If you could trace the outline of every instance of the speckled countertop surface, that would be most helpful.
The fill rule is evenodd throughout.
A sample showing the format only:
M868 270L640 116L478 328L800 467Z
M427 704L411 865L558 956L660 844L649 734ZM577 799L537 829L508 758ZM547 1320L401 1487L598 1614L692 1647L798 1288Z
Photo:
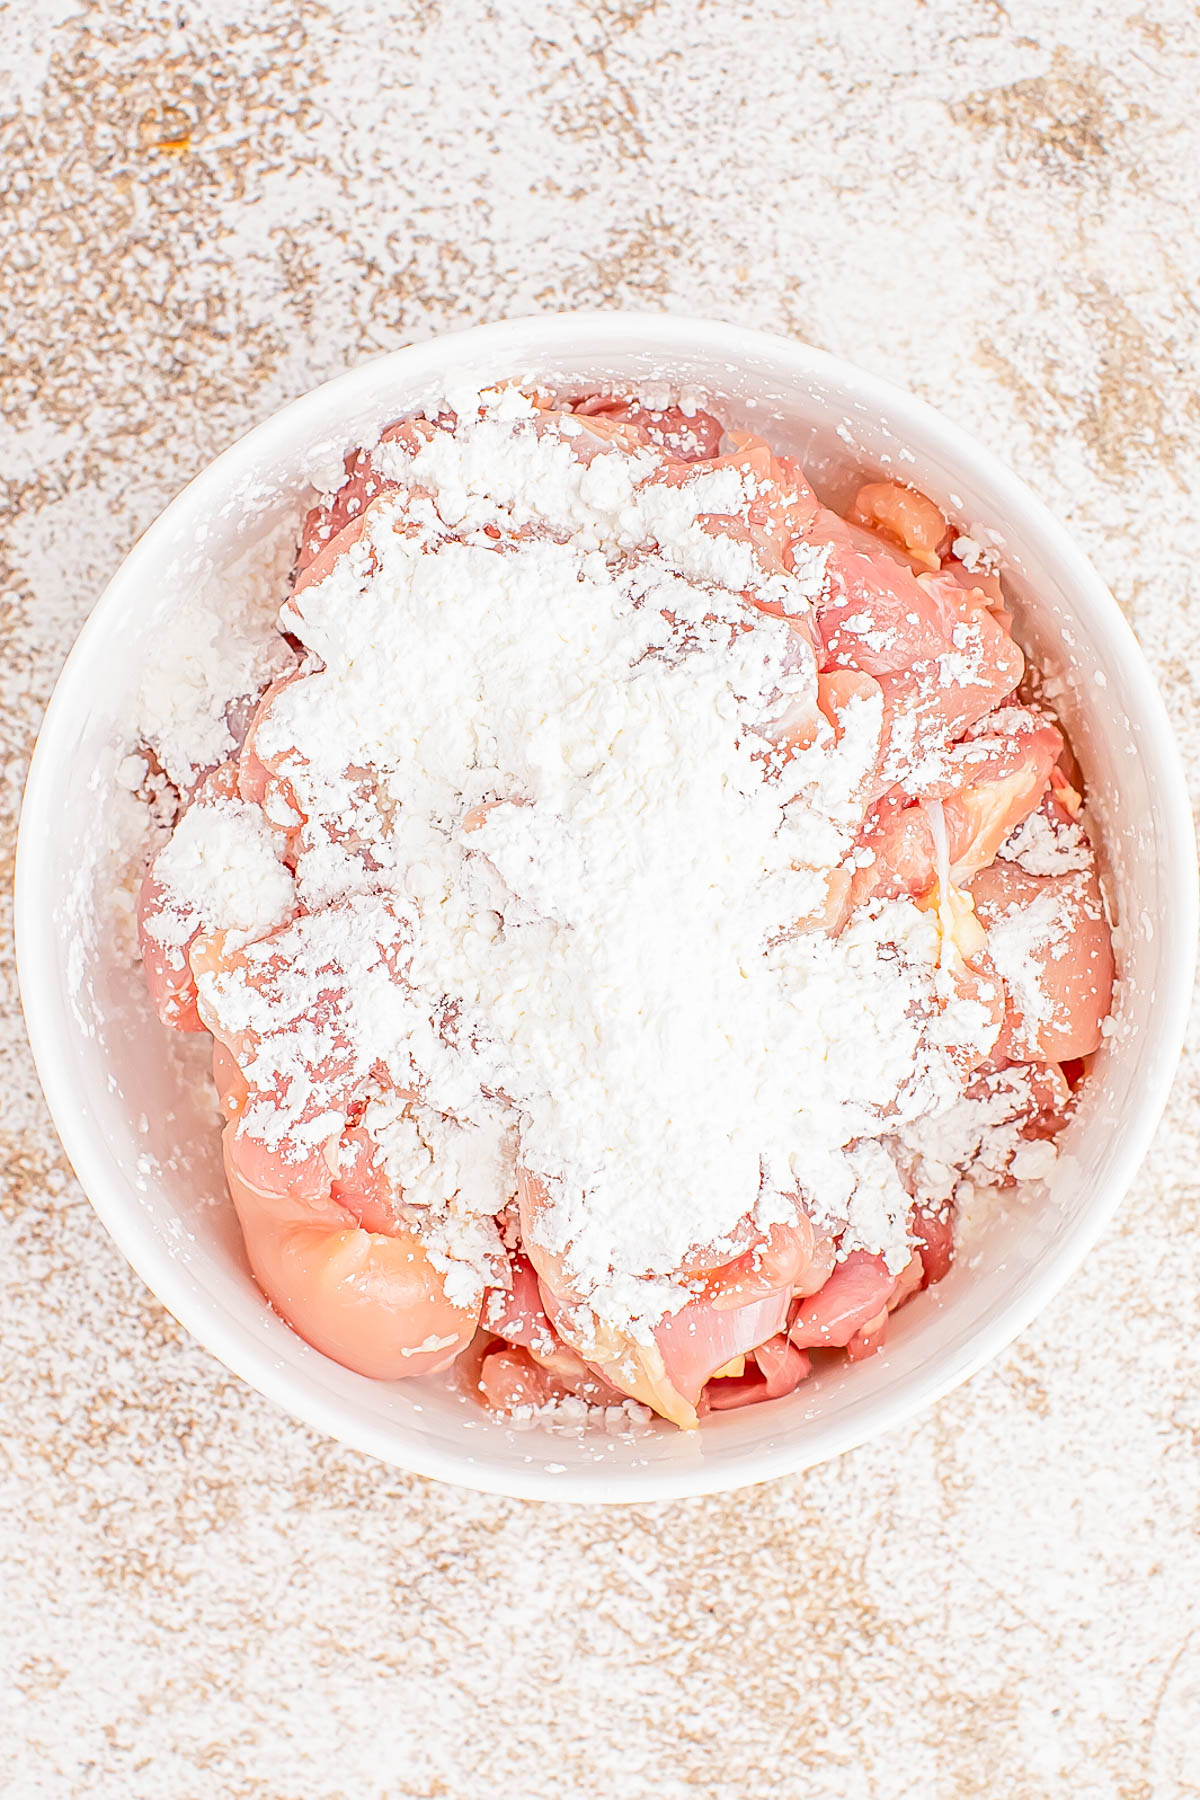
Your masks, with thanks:
M107 574L178 486L246 425L355 359L446 327L544 307L629 305L701 312L803 336L912 386L988 441L1043 492L1108 577L1158 670L1194 773L1200 775L1198 280L1196 90L1200 29L1186 0L829 0L481 0L0 1L0 240L4 862L10 858L24 764L60 662ZM912 1800L1200 1796L1200 1205L1198 1064L1185 1065L1160 1139L1123 1213L1067 1291L1000 1361L910 1429L807 1476L724 1498L603 1513L486 1499L387 1471L289 1422L188 1341L121 1261L66 1169L38 1091L7 960L3 1026L3 1494L0 1506L0 1794L294 1800L388 1796Z

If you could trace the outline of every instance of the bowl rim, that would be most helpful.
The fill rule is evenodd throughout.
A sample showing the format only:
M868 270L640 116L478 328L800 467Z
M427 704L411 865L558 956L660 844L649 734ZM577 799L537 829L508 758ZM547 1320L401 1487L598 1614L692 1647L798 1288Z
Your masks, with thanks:
M1162 1117L1184 1040L1194 975L1198 918L1195 835L1181 754L1157 685L1129 623L1083 551L1040 499L992 452L926 402L886 379L801 341L704 317L592 309L576 312L531 313L448 332L369 358L292 400L237 438L193 477L135 542L88 615L60 671L40 726L24 787L14 877L17 969L27 1031L51 1118L81 1186L118 1248L168 1311L227 1368L294 1417L359 1451L416 1474L508 1497L594 1503L646 1502L734 1490L826 1461L914 1418L999 1354L1068 1282L1111 1219L1138 1170ZM42 853L38 834L61 762L60 742L89 682L88 657L125 589L155 563L158 545L180 513L208 511L210 499L280 442L303 432L338 392L351 407L392 370L435 376L447 350L500 355L529 338L531 326L538 327L537 357L576 348L592 332L626 341L627 349L717 355L735 364L763 360L830 385L903 431L909 421L951 466L971 466L987 484L1004 516L1050 547L1065 587L1105 613L1134 689L1138 721L1152 739L1166 778L1158 795L1173 909L1165 927L1176 939L1179 978L1155 998L1160 1059L1154 1085L1113 1147L1109 1177L1078 1221L1054 1244L1025 1287L952 1353L918 1369L900 1387L826 1430L819 1442L785 1432L768 1448L745 1453L744 1465L692 1461L667 1470L617 1471L600 1462L593 1470L554 1472L533 1462L514 1469L474 1456L467 1435L461 1452L394 1441L394 1429L377 1420L349 1417L200 1294L161 1238L142 1226L136 1196L93 1155L95 1142L74 1058L63 1054L63 1032L52 1001L60 957L52 914L40 904Z

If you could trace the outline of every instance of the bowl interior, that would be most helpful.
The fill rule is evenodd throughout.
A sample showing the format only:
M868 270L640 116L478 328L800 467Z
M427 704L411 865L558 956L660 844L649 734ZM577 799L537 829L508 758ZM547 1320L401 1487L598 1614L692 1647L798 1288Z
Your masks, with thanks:
M1151 679L1114 602L1041 505L994 461L923 405L807 348L709 323L593 315L509 322L398 352L326 385L244 438L191 484L136 547L83 631L47 713L27 791L18 870L18 931L24 1004L43 1082L68 1154L114 1238L173 1314L235 1371L320 1428L405 1467L483 1488L560 1498L631 1499L723 1488L817 1461L894 1422L968 1374L1021 1328L1075 1266L1127 1185L1157 1119L1179 1048L1194 943L1194 861L1179 765ZM383 1385L355 1376L309 1349L266 1305L249 1275L223 1184L204 1046L164 1031L152 1014L126 941L110 929L113 846L103 826L145 659L169 643L182 601L203 593L264 537L299 521L310 482L393 418L438 399L446 375L547 380L567 386L662 383L694 393L802 458L825 494L840 499L855 471L889 471L916 482L1004 556L1018 610L1018 634L1061 682L1062 708L1085 769L1103 838L1122 972L1115 1028L1100 1054L1050 1187L971 1222L969 1247L945 1281L900 1312L880 1356L821 1374L788 1400L710 1419L698 1435L513 1428L491 1419L438 1378Z

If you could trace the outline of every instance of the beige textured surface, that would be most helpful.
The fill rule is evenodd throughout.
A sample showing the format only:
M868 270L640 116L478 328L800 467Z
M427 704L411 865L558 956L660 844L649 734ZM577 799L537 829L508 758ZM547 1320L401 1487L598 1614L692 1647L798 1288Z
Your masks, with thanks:
M357 358L443 327L538 308L602 303L706 312L805 336L915 387L992 444L1045 493L1109 578L1155 663L1197 775L1199 364L1196 86L1200 31L1187 0L978 0L563 0L300 0L296 2L0 0L0 288L5 510L0 548L6 866L25 759L61 659L107 573L186 476L251 421ZM0 1794L304 1800L386 1796L941 1800L1200 1796L1200 1288L1198 1067L1187 1065L1156 1148L1119 1221L1067 1292L1002 1360L912 1428L809 1476L726 1498L603 1514L490 1500L396 1475L295 1427L183 1338L112 1248L64 1166L42 1105L6 972L0 1354L4 1360Z

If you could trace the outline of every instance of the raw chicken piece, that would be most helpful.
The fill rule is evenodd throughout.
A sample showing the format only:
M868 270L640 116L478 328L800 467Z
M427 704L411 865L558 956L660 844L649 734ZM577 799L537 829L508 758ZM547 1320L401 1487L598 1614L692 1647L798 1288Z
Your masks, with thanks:
M926 801L940 799L947 837L950 881L960 887L995 857L1001 844L1040 802L1063 743L1057 727L1022 708L1006 707L991 730L983 719L971 735L929 760L925 779L915 788L900 783L875 804L861 838L875 859L856 874L850 896L855 906L872 897L923 896L937 879L935 848Z
M939 552L949 533L947 520L935 503L922 493L895 481L867 483L858 490L848 516L850 520L894 542L921 568L937 571L940 566Z
M1004 1023L993 1051L993 1060L1062 1062L1092 1053L1100 1046L1102 1023L1111 1009L1114 968L1111 937L1094 868L1051 877L1031 874L1013 862L999 861L978 873L970 884L979 920L987 930L990 955L1005 985L1007 1000Z
M699 1297L662 1321L654 1333L670 1385L693 1408L708 1380L730 1361L753 1350L785 1328L791 1301L791 1289L786 1287L738 1306L720 1310L709 1301Z
M732 1410L782 1397L793 1391L811 1372L811 1359L798 1349L781 1333L758 1347L747 1357L742 1374L710 1380L703 1396L710 1411Z
M826 565L827 594L817 609L824 669L852 668L875 677L883 692L889 720L888 740L881 766L883 785L909 781L931 753L945 749L1014 690L1024 670L1023 655L1001 624L958 585L918 576L876 536L821 507L807 534L811 543L829 547Z
M896 1278L887 1268L882 1257L855 1250L839 1263L822 1289L802 1303L788 1334L793 1344L802 1349L844 1347L860 1327L877 1316L895 1287Z
M718 455L724 428L712 415L702 411L687 413L677 406L650 408L637 401L615 396L596 395L572 404L570 411L581 417L604 416L632 426L642 434L645 440L683 461L707 461Z
M447 1296L445 1278L432 1264L422 1243L410 1232L396 1228L385 1233L361 1228L352 1212L333 1198L327 1166L322 1180L279 1182L272 1167L268 1187L259 1186L248 1176L245 1157L237 1155L240 1129L251 1090L234 1057L227 1052L213 1061L226 1125L222 1136L226 1175L253 1275L274 1307L307 1342L342 1365L372 1378L390 1380L444 1369L470 1344L479 1323L479 1303L460 1307Z

